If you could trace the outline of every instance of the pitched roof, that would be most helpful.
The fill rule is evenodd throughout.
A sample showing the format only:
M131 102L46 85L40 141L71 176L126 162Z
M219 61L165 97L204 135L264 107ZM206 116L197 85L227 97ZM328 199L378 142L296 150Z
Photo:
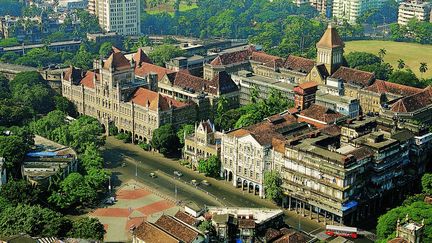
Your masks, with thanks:
M315 104L313 104L308 108L306 109L301 111L300 114L301 115L305 117L324 122L328 124L329 123L333 122L338 119L343 117L345 116L341 114L326 107Z
M282 58L280 58L280 57L267 54L264 52L258 51L254 51L251 56L250 60L261 63L262 65L275 68L281 66L283 62Z
M340 67L331 77L333 78L340 79L347 83L350 83L364 87L371 85L375 78L375 77L374 73L359 70L346 67Z
M63 77L63 79L68 81L72 81L75 84L79 83L79 81L83 78L84 70L71 66L64 72Z
M309 59L302 57L291 55L289 55L283 64L283 68L290 70L307 74L312 70L316 63L314 60Z
M181 241L177 240L173 237L164 231L160 229L156 226L152 224L147 222L143 222L142 224L135 229L134 233L138 239L139 239L145 242L164 243L177 243Z
M150 73L154 73L157 74L158 80L159 81L167 74L171 74L176 72L160 66L158 66L150 63L144 62L143 61L140 65L136 65L135 70L135 75L140 77L144 77L150 74Z
M231 78L231 76L225 71L221 71L223 72L218 72L210 81L206 81L207 83L206 87L206 91L212 94L217 94L218 91L219 93L220 94L225 94L233 92L238 91L238 87L235 83Z
M179 71L173 75L169 75L168 77L173 85L175 86L195 92L199 92L203 91L214 95L218 94L223 94L233 92L238 90L237 86L231 78L225 71L221 72L214 76L212 80L207 80L190 74L190 73L183 71Z
M123 70L129 68L130 68L130 63L126 57L120 52L113 52L109 57L104 63L103 68L106 69L113 68L117 70Z
M137 52L134 54L133 58L136 64L136 66L140 67L140 66L143 62L146 63L152 64L152 63L151 59L147 56L141 48L138 48Z
M293 230L288 230L291 232L287 233L280 238L274 241L274 243L305 243L307 242L305 237L300 233Z
M377 93L388 93L396 95L399 95L403 97L412 95L418 93L422 91L422 89L414 87L398 84L381 80L376 80L372 85L367 88L367 90Z
M215 66L227 65L237 63L248 61L250 56L252 55L253 51L257 51L254 47L250 47L250 48L243 50L232 52L224 53L215 58L211 63L210 61L210 65Z
M99 80L100 80L100 75L97 70L95 71L87 71L84 77L80 82L80 85L82 85L88 88L94 89L94 79Z
M114 46L112 46L112 51L115 53L121 53L121 50L118 48Z
M238 219L238 227L240 228L247 229L251 229L255 228L255 223L254 219Z
M199 233L191 228L176 220L171 217L166 215L163 215L155 222L155 226L156 225L176 238L183 242L188 243L193 242L199 235Z
M198 220L186 213L181 211L178 211L175 215L174 217L183 222L189 225L194 226L198 221Z
M430 86L429 86L422 91L413 95L405 97L400 99L392 105L391 110L391 111L399 113L409 112L413 112L422 108L432 105L432 87Z
M329 48L344 47L344 43L338 33L335 27L331 24L329 24L328 27L320 40L317 44L316 43L317 48Z
M328 77L329 75L330 77L330 75L325 65L326 64L319 64L316 66L318 71L320 74L324 79Z
M317 83L313 81L309 81L309 82L302 83L297 86L304 90L307 89L314 88L318 87L318 83Z
M185 103L166 96L161 95L156 92L143 88L140 87L133 93L131 99L134 103L143 107L147 107L148 104L149 108L150 109L156 111L159 109L163 111L172 108L179 108L184 107L190 105L187 103Z

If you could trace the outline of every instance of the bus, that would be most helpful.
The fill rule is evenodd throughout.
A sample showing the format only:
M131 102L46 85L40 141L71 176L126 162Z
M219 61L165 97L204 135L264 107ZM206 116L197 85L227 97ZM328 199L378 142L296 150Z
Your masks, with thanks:
M340 226L334 225L326 225L326 234L330 236L337 236L350 237L354 239L358 237L358 232L357 228L353 227Z

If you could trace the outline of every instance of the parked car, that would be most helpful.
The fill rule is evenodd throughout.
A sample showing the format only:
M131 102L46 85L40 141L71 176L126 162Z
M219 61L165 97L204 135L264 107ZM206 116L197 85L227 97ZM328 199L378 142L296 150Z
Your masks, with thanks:
M193 179L195 180L191 180L191 184L195 186L198 186L200 184L196 181L198 180Z
M206 180L204 180L200 183L206 186L210 186L210 183Z
M183 174L182 173L178 171L174 171L174 175L179 176L177 177L181 177Z
M152 174L151 172L149 176L152 178L156 178L157 177L155 173L152 172Z

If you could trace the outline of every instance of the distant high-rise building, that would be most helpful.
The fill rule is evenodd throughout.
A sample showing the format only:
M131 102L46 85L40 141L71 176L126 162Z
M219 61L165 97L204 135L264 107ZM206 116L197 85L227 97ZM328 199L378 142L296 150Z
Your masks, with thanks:
M406 25L411 19L415 18L420 21L430 21L431 19L431 5L429 2L425 2L421 0L414 0L410 1L402 2L399 7L398 18L398 23L401 25Z
M95 14L99 20L99 24L104 31L109 32L115 32L121 35L136 35L140 34L140 0L89 0L89 4L88 6L89 12Z
M313 7L319 12L323 15L329 18L332 16L332 6L333 0L309 0L310 3L312 7Z
M339 20L346 20L350 23L356 23L357 19L365 12L371 9L377 8L381 7L386 0L333 0L333 17Z

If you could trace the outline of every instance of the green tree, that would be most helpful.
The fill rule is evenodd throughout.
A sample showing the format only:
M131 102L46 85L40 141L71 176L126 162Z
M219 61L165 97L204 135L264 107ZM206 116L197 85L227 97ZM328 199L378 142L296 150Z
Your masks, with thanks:
M70 173L64 180L60 182L59 189L58 191L54 191L48 199L49 202L62 209L71 208L74 206L88 205L92 205L95 201L97 197L96 189L89 185L82 175L78 173Z
M132 135L129 133L118 133L115 137L120 140L124 142L125 143L130 143L132 140Z
M206 159L200 159L198 165L198 170L200 173L204 173L206 176L217 177L219 176L221 163L219 158L217 156L213 155Z
M15 235L24 233L32 236L45 237L54 237L52 236L64 237L70 228L70 224L68 220L64 218L61 214L46 208L36 205L34 206L19 204L15 207L8 207L0 212L0 232L4 235Z
M15 175L18 176L21 168L21 162L27 152L30 148L23 138L15 135L5 136L0 136L0 157L4 157L6 162L5 163L7 169Z
M1 99L0 97L0 126L7 126L20 125L24 124L30 119L33 117L33 108L18 102L11 99Z
M276 202L277 203L279 203L282 197L282 190L281 188L282 180L278 171L266 171L264 175L264 186L266 198L270 199Z
M149 55L150 59L152 60L154 64L161 66L165 66L165 63L171 59L177 57L184 55L185 55L185 51L180 49L181 48L172 45L164 44L154 48L152 52Z
M161 153L165 155L171 154L177 152L178 152L179 144L180 146L178 137L174 128L171 124L164 124L166 125L161 126L157 129L154 130L151 142L152 147L156 149Z
M357 69L369 72L373 72L374 73L376 78L379 79L384 80L388 80L393 71L393 67L388 63L380 62L378 63L372 64L370 65L358 66Z
M113 50L112 47L113 49L113 44L110 42L104 42L100 47L99 51L99 55L103 57L107 57L111 54Z
M351 52L347 55L345 55L345 59L347 62L348 66L352 68L356 68L360 66L371 65L376 64L381 62L380 57L377 56L373 54L366 52Z
M99 169L103 168L104 164L104 161L100 152L95 144L91 143L92 144L87 145L84 152L81 156L80 158L83 168L87 171L91 168L95 168Z
M404 69L406 65L404 60L400 59L396 62L398 62L398 69Z
M19 55L18 55L14 52L8 52L4 53L4 54L0 56L0 61L7 63L14 64L19 57Z
M419 70L422 75L422 77L424 73L427 72L428 68L427 63L423 62L421 62L420 65Z
M256 103L258 100L260 91L258 86L254 85L253 85L251 90L250 91L251 101L252 103Z
M81 45L78 52L75 55L72 60L68 61L67 63L72 65L75 67L81 68L87 70L88 70L92 68L92 64L95 57L92 53L88 51L86 46L83 44L81 44Z
M15 206L19 204L34 204L38 201L38 197L40 193L40 189L36 187L23 180L16 180L11 179L5 184L0 187L0 197L5 199L11 204Z
M188 124L184 124L178 129L177 134L181 147L185 146L184 145L184 137L193 134L195 132L195 128L194 125Z
M72 229L69 231L68 236L69 237L84 239L91 240L103 240L103 239L105 232L104 226L100 223L99 219L86 217L87 218L81 218L72 222Z
M70 137L70 140L68 144L74 148L79 152L83 152L86 147L90 144L94 144L98 147L104 144L105 139L102 135L103 129L101 125L97 119L87 116L80 116L79 118L70 123L68 129Z
M432 195L432 174L426 174L424 175L423 176L421 180L422 186L422 188L423 192L429 195Z
M203 221L202 221L198 227L198 229L202 232L207 232L205 231L212 232L214 231L214 228L211 221L209 220L205 220Z
M52 139L54 138L52 134L53 131L57 128L66 125L65 117L65 113L61 112L63 111L56 110L49 113L44 117L38 120L31 123L30 122L30 127L33 132L39 135L47 138Z
M61 111L63 111L62 112L71 116L76 116L77 114L74 104L66 98L62 96L56 96L54 97L55 109Z
M407 69L405 70L395 70L389 77L388 81L395 83L411 86L416 87L423 88L424 86L412 71L413 70Z

